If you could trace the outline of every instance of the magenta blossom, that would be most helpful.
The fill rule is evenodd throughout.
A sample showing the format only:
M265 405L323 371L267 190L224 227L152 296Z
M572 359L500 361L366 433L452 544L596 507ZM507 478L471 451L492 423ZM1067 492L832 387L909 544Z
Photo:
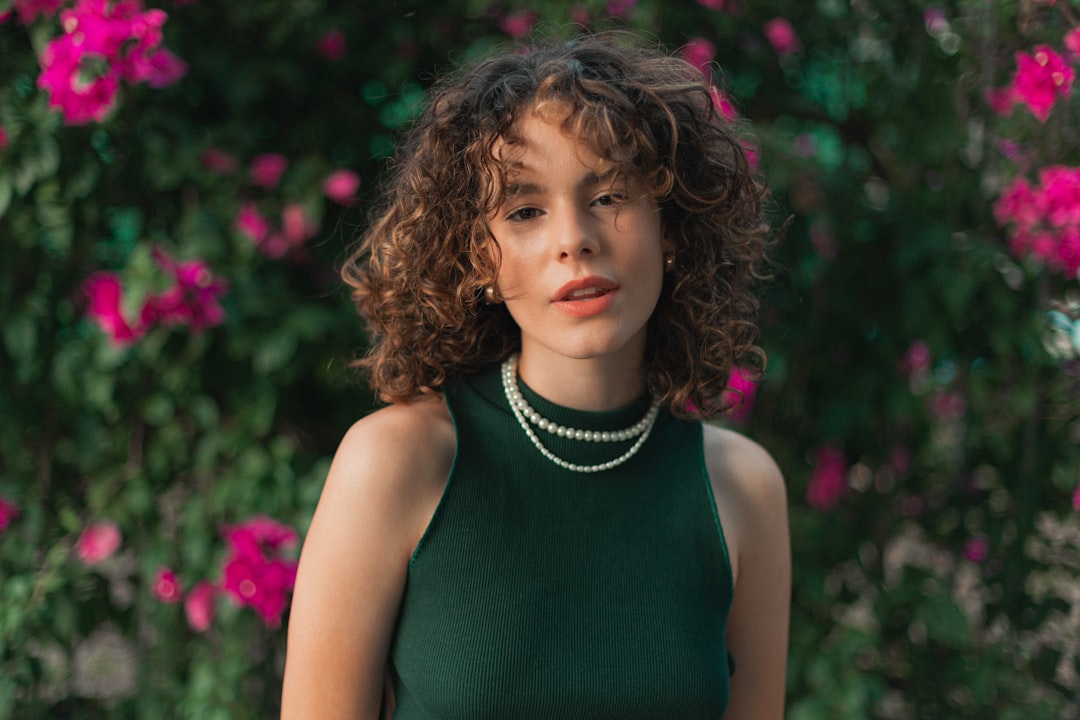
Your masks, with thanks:
M82 290L89 300L88 314L109 337L115 343L120 345L129 344L141 338L145 332L145 328L140 324L133 325L125 318L122 307L122 288L118 277L111 273L98 273L89 277L82 285Z
M714 108L719 112L724 119L730 122L738 119L738 113L733 103L728 95L718 88L714 86L710 88L710 93Z
M0 533L2 533L9 527L11 523L20 513L19 507L13 502L3 497L0 497Z
M692 39L679 51L682 57L697 68L706 78L712 78L712 73L710 67L716 56L716 48L710 41L704 38L698 37Z
M1080 168L1057 165L1040 169L1038 173L1039 184L1034 185L1023 177L1016 178L1001 194L994 206L994 217L1001 226L1009 226L1009 240L1012 251L1019 256L1030 256L1070 277L1076 277L1080 270L1080 251L1077 247L1080 235Z
M790 22L784 18L775 18L765 23L764 34L776 53L781 56L791 55L801 49L801 43Z
M250 169L250 178L255 185L270 189L276 187L288 166L288 160L282 155L278 153L264 153L255 157L252 161Z
M975 563L983 563L989 556L990 546L988 538L982 535L978 535L969 539L964 545L963 556L968 560Z
M753 378L753 373L747 369L736 366L731 370L728 381L728 390L723 393L723 403L731 409L727 412L733 420L740 422L747 420L753 411L754 404L757 387L757 383Z
M295 581L297 561L282 556L282 551L297 544L298 536L295 530L266 517L255 517L245 523L227 527L223 533L230 548L230 553L224 564L222 587L238 605L252 607L268 627L278 627Z
M282 232L285 239L291 248L297 247L316 235L318 231L318 225L304 206L298 203L287 203L283 209L282 214Z
M1074 62L1080 60L1080 26L1069 31L1064 38L1064 44L1071 57Z
M637 6L637 0L607 0L605 8L607 16L615 18L629 18Z
M190 590L184 599L185 616L190 627L197 632L205 632L211 624L214 616L214 602L218 589L215 585L205 581L201 581Z
M172 276L174 283L170 290L148 297L141 312L142 323L147 326L159 323L170 325L180 324L186 325L196 332L221 324L225 315L219 299L228 289L227 283L214 277L206 263L200 260L178 262L158 247L153 254L160 267Z
M529 10L525 10L503 16L499 21L499 28L506 34L515 39L520 39L527 36L535 25L538 19L537 13Z
M21 23L28 25L36 20L39 16L46 17L50 17L56 14L56 13L65 2L65 0L16 0L13 4L13 9L18 15Z
M267 238L271 231L270 222L260 214L254 203L244 203L238 212L235 221L236 229L249 238L257 246L261 245Z
M1016 52L1017 67L1009 87L991 90L988 96L992 108L1000 114L1008 114L1016 103L1023 103L1040 122L1045 123L1058 99L1070 97L1075 72L1062 56L1046 45L1037 45L1031 55L1023 52Z
M0 126L0 151L6 150L9 144L9 138L7 132L3 126Z
M317 42L315 48L316 53L325 59L331 62L338 62L344 59L347 53L346 37L342 31L338 29L332 29L325 33Z
M814 465L807 489L806 499L809 505L818 510L828 511L836 507L840 500L849 491L846 480L847 466L842 450L830 445L823 445L814 452Z
M84 124L91 121L101 121L113 107L121 80L134 84L148 81L153 87L162 87L176 81L187 71L184 63L163 48L161 28L166 19L165 12L155 9L143 11L139 0L80 0L74 8L61 13L62 35L47 44L39 59L42 71L37 84L50 94L49 106L61 111L67 124Z
M361 182L359 175L351 170L338 170L328 175L323 181L322 188L325 195L336 203L343 205L351 205L354 201Z
M216 147L210 147L202 153L201 157L202 165L212 172L222 175L228 175L234 173L239 167L238 159L235 156Z
M110 521L100 521L88 525L81 534L76 544L77 553L80 559L87 564L96 564L110 557L119 547L121 543L121 533L117 526Z
M152 590L154 595L159 601L170 604L176 603L180 601L182 591L175 572L165 566L158 569L152 585Z

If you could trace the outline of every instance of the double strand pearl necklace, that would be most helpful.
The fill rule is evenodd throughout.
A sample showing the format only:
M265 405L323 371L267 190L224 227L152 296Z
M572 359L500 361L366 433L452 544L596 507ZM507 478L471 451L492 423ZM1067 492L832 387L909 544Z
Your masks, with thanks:
M624 464L640 450L651 433L659 412L659 405L653 404L643 418L630 428L616 431L594 431L575 429L559 425L545 418L529 405L518 388L516 379L518 355L508 357L501 367L502 382L505 394L513 414L529 439L544 457L561 467L575 472L590 473L605 471ZM569 462L558 456L543 445L530 423L553 435L587 442L618 442L637 438L633 445L620 456L610 461L593 465L582 465Z

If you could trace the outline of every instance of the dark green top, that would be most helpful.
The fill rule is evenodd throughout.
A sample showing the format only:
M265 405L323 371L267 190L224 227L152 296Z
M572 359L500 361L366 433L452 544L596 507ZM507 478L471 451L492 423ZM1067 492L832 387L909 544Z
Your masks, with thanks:
M729 669L724 629L732 597L731 568L703 458L701 425L661 412L649 440L629 462L612 470L587 475L561 469L538 452L516 421L503 394L498 366L456 383L446 394L457 432L457 453L443 497L411 561L401 611L391 651L396 701L395 720L599 720L720 719L728 701ZM584 412L553 405L521 385L526 400L542 415L564 426L609 431L630 427L646 413L646 399L612 412ZM623 453L631 444L570 441L540 432L541 440L560 457L580 464L605 462Z

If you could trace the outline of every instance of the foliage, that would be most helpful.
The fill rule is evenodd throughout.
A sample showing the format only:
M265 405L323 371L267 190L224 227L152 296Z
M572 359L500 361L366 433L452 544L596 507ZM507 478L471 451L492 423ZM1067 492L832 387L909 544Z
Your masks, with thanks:
M167 19L136 2L0 1L0 376L0 717L264 717L277 711L295 527L303 535L337 439L373 402L345 367L365 341L333 268L359 227L398 130L413 117L436 73L531 29L555 35L573 22L635 29L692 55L738 114L771 186L776 224L787 222L765 304L762 340L771 361L751 412L732 419L775 453L789 482L795 570L788 705L790 718L1057 718L1078 713L1080 519L1073 509L1080 457L1080 290L1070 244L1080 220L1077 102L1068 93L1080 52L1074 1L891 0L730 0L488 4L487 0L342 4L321 1L238 3L162 0ZM104 24L129 40L112 46L94 35ZM78 105L91 85L96 105Z

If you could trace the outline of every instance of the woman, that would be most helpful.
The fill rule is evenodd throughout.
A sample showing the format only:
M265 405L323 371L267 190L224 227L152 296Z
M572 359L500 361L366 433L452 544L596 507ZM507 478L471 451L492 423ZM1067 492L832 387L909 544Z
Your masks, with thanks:
M754 179L738 136L713 107L710 90L692 65L608 35L493 57L434 89L429 107L404 142L382 209L343 272L372 335L373 349L360 363L387 406L358 421L341 442L305 542L291 612L283 702L284 718L704 718L781 718L791 581L783 478L766 451L733 431L702 423L730 409L725 389L735 361L757 356L753 284L760 274L767 229L760 215L765 191Z

